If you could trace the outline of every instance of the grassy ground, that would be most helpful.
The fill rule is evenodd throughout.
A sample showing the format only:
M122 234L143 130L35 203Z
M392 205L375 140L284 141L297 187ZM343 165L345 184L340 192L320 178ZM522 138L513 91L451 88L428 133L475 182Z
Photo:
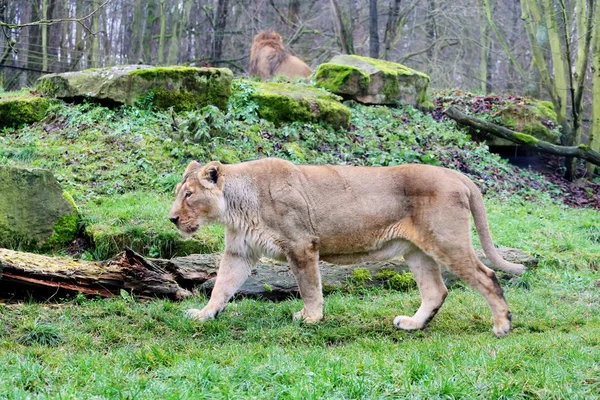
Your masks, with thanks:
M278 127L257 118L254 106L247 101L248 87L239 82L227 112L210 109L180 114L151 112L147 104L111 110L91 104L72 106L56 104L44 122L20 129L0 130L0 164L50 168L81 207L83 228L94 244L82 255L95 260L109 257L127 245L145 254L164 257L202 251L219 251L222 247L222 227L206 227L194 241L182 241L166 218L172 198L172 189L189 159L220 159L229 163L273 155L297 162L372 165L388 165L417 162L447 166L467 173L484 191L495 243L520 248L538 257L540 266L518 278L500 277L513 315L514 329L508 337L495 339L489 310L481 295L462 285L453 289L440 312L425 331L401 332L392 327L395 315L415 313L420 301L418 291L399 292L383 289L356 288L326 296L326 321L312 326L292 321L291 314L302 307L297 298L278 303L237 298L218 319L203 324L183 319L183 310L206 303L204 295L181 302L158 300L141 302L124 293L122 298L106 300L79 297L46 303L26 302L0 302L0 398L132 398L217 398L343 399L348 398L525 398L588 399L600 397L600 213L590 209L569 209L550 198L564 196L562 189L531 173L510 166L448 122L437 122L409 107L396 108L354 106L350 131L336 132L329 127L296 123Z
M0 398L218 398L279 398L283 399L358 398L499 398L588 399L600 397L600 271L600 216L595 210L572 210L557 205L498 201L488 201L490 223L497 243L527 250L539 258L541 266L518 279L501 279L513 316L513 332L499 340L491 333L491 313L481 295L464 286L452 289L443 308L425 331L400 332L391 325L395 315L414 313L420 302L418 291L398 292L382 289L355 289L349 292L336 292L326 297L326 320L314 326L292 321L291 314L301 308L301 301L294 299L278 303L237 298L218 319L203 324L183 319L183 310L206 303L204 295L178 303L164 300L140 302L130 296L106 301L80 297L51 304L34 303L0 304Z
M291 313L301 308L299 299L276 303L246 299L233 302L218 320L202 324L183 319L182 310L207 301L202 297L180 303L160 300L140 303L130 299L90 300L77 299L54 306L33 303L4 306L0 319L0 398L132 398L145 399L168 398L280 398L284 399L357 398L597 398L600 394L600 297L591 272L577 274L577 279L568 271L544 270L528 278L529 288L507 288L506 295L514 315L514 330L506 338L496 339L492 333L490 313L482 297L469 289L452 289L443 309L424 332L401 332L392 327L392 318L399 313L412 313L418 306L418 292L400 293L381 289L329 295L326 299L326 320L314 326L291 321Z

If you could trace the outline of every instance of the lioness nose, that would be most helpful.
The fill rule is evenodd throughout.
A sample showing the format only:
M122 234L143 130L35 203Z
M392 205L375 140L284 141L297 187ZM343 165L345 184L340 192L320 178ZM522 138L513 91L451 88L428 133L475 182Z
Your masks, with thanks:
M177 224L179 219L179 217L177 216L173 217L169 217L169 219L172 223Z

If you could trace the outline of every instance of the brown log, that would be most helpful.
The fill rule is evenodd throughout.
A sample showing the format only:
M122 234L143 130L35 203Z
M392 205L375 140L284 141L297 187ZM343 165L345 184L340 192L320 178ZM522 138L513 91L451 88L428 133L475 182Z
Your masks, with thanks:
M193 288L197 287L210 293L214 284L221 255L209 254L199 254L183 257L177 257L169 260L146 258L128 249L107 262L94 262L0 249L0 273L4 272L0 280L0 298L7 297L18 291L25 292L36 298L46 298L59 291L63 293L80 293L105 297L119 296L122 289L142 297L165 297L175 299L181 299L190 296ZM237 293L241 295L274 299L283 299L293 296L298 296L298 289L294 277L290 274L288 265L264 259L256 265L250 277ZM347 283L356 267L366 268L373 277L384 269L401 273L409 270L403 260L386 262L373 262L352 266L339 266L322 262L320 266L324 288L340 287ZM519 250L500 248L499 252L507 260L524 264L528 267L534 267L538 263L535 259ZM446 272L444 278L449 287L457 279ZM488 261L479 250L478 254L483 262L489 265ZM383 281L372 280L369 285L382 285Z
M107 262L94 262L58 257L51 257L38 254L14 251L0 248L0 269L2 269L1 291L8 293L24 291L37 298L36 292L43 297L52 290L110 297L120 295L120 290L127 290L141 296L158 296L179 299L192 295L190 291L183 288L175 281L172 274L132 251L128 249Z
M533 148L541 152L556 155L567 157L574 157L582 159L594 164L600 166L600 153L597 152L584 145L574 146L561 146L540 140L530 135L513 131L507 128L473 117L467 115L458 110L456 107L451 106L444 112L447 116L462 124L479 130L508 140L515 143Z

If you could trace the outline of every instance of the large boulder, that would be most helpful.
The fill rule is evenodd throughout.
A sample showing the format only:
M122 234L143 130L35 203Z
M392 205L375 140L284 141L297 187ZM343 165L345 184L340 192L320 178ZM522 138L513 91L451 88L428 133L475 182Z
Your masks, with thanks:
M78 213L72 198L65 192L50 171L39 169L27 169L4 166L0 166L0 247L34 249L38 248L47 249L63 247L73 241L78 229Z
M158 109L173 107L176 111L190 110L212 104L223 109L231 93L232 72L225 68L203 68L176 66L166 67L156 67L144 65L127 65L115 67L44 75L37 80L36 89L46 96L69 100L76 100L88 98L110 105L132 105L138 101L152 101L153 106Z
M23 91L17 92L9 92L0 94L0 128L5 127L17 127L24 124L29 124L40 121L45 116L47 111L51 104L51 100L37 96L35 96Z
M431 109L432 105L427 99L427 89L430 79L427 75L400 64L382 60L353 55L337 55L327 63L320 65L315 74L317 85L348 99L352 99L365 104L394 104L399 101L424 109Z
M311 122L317 122L321 121L330 124L336 128L347 128L350 123L350 110L340 102L341 98L326 91L317 88L289 83L267 83L253 82L254 91L249 98L258 104L258 113L260 117L278 124L284 122L302 121Z

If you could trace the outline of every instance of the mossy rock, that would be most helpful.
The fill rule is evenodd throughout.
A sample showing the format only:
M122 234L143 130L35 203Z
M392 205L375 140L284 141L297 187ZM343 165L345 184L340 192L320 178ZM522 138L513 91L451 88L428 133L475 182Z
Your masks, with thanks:
M45 116L47 111L51 104L51 101L45 98L31 95L23 91L17 92L9 92L0 94L0 127L18 127L26 124L30 124L42 120Z
M71 197L61 187L50 171L39 169L28 169L0 166L0 247L19 249L41 249L46 250L64 248L74 239L78 231L79 219L78 211Z
M340 102L340 97L314 87L303 86L287 83L266 83L254 82L254 91L250 98L259 105L258 112L260 117L278 124L285 122L301 121L310 122L322 122L330 124L336 128L348 128L350 121L350 110Z
M138 101L150 98L155 109L165 109L172 107L177 111L190 110L212 104L224 110L231 93L232 72L225 68L201 68L177 66L165 67L157 67L142 65L127 65L102 69L91 69L82 71L44 75L37 80L36 89L46 96L69 100L91 99L106 105L133 105Z
M353 55L337 55L329 62L320 65L315 74L317 85L326 89L347 99L352 99L365 104L394 104L400 101L420 108L429 110L433 108L432 104L427 98L427 89L430 79L427 75L400 64L382 60Z
M522 133L536 140L540 140L555 144L559 141L559 134L550 128L558 126L557 117L551 102L539 101L531 99L521 104L508 103L497 111L493 116L500 119L502 125L514 131ZM488 145L497 146L514 146L514 143L504 139L495 137L487 137Z

